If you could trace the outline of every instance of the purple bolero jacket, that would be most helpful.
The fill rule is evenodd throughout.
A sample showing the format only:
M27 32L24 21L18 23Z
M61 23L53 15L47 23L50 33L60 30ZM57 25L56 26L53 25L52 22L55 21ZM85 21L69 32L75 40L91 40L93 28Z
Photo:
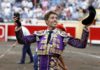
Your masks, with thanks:
M85 48L86 47L89 34L89 32L85 29L83 29L83 31L81 39L75 38L71 36L69 36L66 32L58 30L59 29L54 29L52 34L51 37L51 38L48 44L47 43L48 33L49 35L48 31L50 30L46 29L48 30L35 31L32 35L24 36L21 27L19 30L15 31L16 35L16 37L17 39L20 44L27 44L36 42L37 44L37 48L38 52L37 50L38 55L42 55L55 54L62 54L63 51L66 45L68 44L74 47L79 48Z

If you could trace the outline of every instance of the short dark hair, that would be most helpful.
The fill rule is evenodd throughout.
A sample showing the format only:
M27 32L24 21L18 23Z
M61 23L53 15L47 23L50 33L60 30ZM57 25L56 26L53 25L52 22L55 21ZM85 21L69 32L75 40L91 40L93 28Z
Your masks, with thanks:
M48 21L49 16L52 14L54 14L58 16L56 12L52 11L50 11L46 13L44 17L45 22L47 19Z

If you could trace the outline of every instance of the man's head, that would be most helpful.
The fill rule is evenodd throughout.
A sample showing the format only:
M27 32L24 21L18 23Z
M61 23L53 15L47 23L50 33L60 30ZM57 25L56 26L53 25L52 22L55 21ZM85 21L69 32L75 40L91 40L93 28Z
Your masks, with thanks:
M58 15L54 12L53 11L49 11L49 12L45 14L44 18L46 23L49 27L54 28L56 27Z

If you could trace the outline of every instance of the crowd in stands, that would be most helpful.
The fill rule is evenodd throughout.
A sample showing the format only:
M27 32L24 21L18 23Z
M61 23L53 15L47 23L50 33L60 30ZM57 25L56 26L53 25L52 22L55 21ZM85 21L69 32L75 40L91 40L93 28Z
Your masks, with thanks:
M37 19L42 20L44 16L44 14L51 10L57 12L57 13L59 16L59 20L80 20L80 18L84 16L86 13L85 9L91 4L93 4L95 8L99 8L100 7L99 3L100 5L100 1L98 0L89 0L91 1L87 0L0 0L0 21L3 22L12 22L14 12L19 12L21 16L21 19ZM98 5L97 3L98 1Z

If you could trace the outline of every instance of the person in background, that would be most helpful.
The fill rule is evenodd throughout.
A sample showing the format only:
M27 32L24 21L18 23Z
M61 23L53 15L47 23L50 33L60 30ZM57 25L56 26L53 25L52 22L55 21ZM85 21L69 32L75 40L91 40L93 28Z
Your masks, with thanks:
M30 58L30 62L28 63L32 63L33 61L33 57L32 52L30 48L30 45L32 44L24 44L22 50L22 54L20 62L17 63L21 64L25 64L26 53L27 54L28 54ZM24 36L29 35L30 35L30 32L25 28L27 27L22 26L22 28ZM18 42L17 41L11 46L15 47L16 46Z

